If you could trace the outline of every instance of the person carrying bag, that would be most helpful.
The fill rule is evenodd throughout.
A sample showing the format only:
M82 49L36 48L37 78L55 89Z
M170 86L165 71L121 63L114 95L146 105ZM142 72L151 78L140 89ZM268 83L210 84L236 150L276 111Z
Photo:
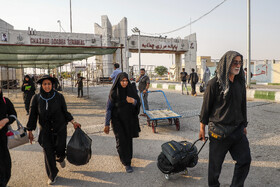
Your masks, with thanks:
M40 131L38 142L44 150L45 164L47 174L49 179L47 183L50 185L54 184L56 182L57 176L59 169L55 166L58 161L63 169L65 166L65 158L67 131L67 126L68 122L72 123L75 129L81 126L80 124L75 121L70 113L68 112L66 103L63 95L52 88L56 81L48 75L44 75L41 79L36 82L41 85L40 92L39 94L34 95L31 102L29 119L27 124L28 134L31 144L34 138L32 133L36 128L37 124L37 120L39 117Z
M8 126L14 122L15 118L9 116L12 115L17 116L17 114L14 107L12 102L7 98L3 97L2 89L0 87L0 187L6 186L11 176L11 159L8 147L8 137L7 139Z

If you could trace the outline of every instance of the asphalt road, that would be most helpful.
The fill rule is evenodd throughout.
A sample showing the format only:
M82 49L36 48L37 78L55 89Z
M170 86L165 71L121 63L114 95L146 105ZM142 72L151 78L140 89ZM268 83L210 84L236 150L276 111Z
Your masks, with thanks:
M198 138L199 124L198 117L202 102L202 96L195 97L182 95L178 92L172 91L165 92L168 99L174 111L184 116L180 119L181 127L181 131L176 131L174 126L170 126L164 121L159 122L156 134L152 133L151 128L146 125L146 118L140 117L142 131L139 138L134 140L134 158L132 162L135 170L132 174L127 174L118 157L115 146L115 140L111 131L109 135L100 134L104 125L105 109L110 87L108 86L90 87L90 99L77 99L76 95L72 95L71 89L67 89L68 92L64 92L68 106L69 111L73 114L76 120L82 124L82 128L93 139L92 150L92 158L87 165L78 167L74 166L67 162L66 168L62 169L58 166L59 170L57 186L151 186L159 187L168 186L207 186L208 144L204 148L199 156L199 162L196 167L189 169L189 175L178 174L171 176L171 180L166 180L163 175L158 169L156 163L157 157L161 151L161 144L170 140L185 140L193 142ZM280 146L279 124L280 118L280 104L260 101L250 101L248 104L248 138L250 143L252 156L252 163L250 172L246 182L246 186L280 186L280 162L279 158ZM28 144L11 150L12 162L12 176L8 186L29 187L34 186L46 186L47 178L45 171L43 157L42 149L38 144L32 145ZM234 162L228 154L225 160L220 178L221 186L229 186L232 178L234 167ZM165 101L161 94L150 94L149 97L151 109L160 109L166 107ZM14 95L10 95L18 113L20 121L25 125L27 121L21 97L15 98ZM70 124L68 127L68 140L74 131ZM197 146L201 145L200 141Z

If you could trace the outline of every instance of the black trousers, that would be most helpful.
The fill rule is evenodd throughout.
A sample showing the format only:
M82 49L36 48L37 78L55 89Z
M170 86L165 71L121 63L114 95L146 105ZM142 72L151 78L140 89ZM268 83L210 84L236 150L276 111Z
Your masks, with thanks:
M234 173L232 180L231 187L243 187L246 178L249 172L251 160L251 156L250 151L249 144L248 140L246 136L243 132L244 127L240 127L233 133L229 136L223 140L217 140L210 137L209 165L208 170L208 185L211 187L220 187L219 178L224 160L227 153L229 151L232 157L236 162L235 166Z
M80 97L80 94L82 98L83 96L83 87L78 87L78 97Z
M7 137L5 133L0 131L0 187L6 187L7 184L11 176L11 159L9 151L7 145Z
M191 85L192 91L192 95L196 94L196 84L192 82Z
M124 166L130 166L133 155L133 138L125 133L125 129L119 124L115 125L113 123L113 130L115 135L116 141L116 145L117 151L119 155L121 161Z
M59 170L58 169L56 166L56 162L61 162L65 159L66 145L66 139L67 135L66 128L64 131L64 129L58 133L42 135L42 142L41 146L43 147L44 156L45 164L46 171L49 179L53 180L56 177ZM41 137L41 132L40 135Z
M24 94L24 99L25 109L28 114L29 112L30 102L33 96L34 95L28 94Z

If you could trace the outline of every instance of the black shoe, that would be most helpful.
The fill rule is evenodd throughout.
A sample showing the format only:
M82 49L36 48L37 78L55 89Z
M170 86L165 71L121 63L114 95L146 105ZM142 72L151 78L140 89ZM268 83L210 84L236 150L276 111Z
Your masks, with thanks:
M57 175L53 180L49 179L48 179L47 183L48 185L52 185L56 183L57 179Z
M133 172L133 168L130 166L125 166L126 172L128 173L132 173Z

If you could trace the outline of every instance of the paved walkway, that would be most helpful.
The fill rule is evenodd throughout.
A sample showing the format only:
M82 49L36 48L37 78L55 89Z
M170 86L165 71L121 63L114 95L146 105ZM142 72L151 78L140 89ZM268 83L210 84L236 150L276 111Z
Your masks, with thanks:
M88 164L83 166L78 167L66 162L66 168L62 169L58 165L59 173L59 177L56 186L82 187L95 186L107 187L111 186L154 187L164 187L183 186L198 187L207 186L208 144L204 148L199 156L199 162L195 168L189 169L189 173L187 176L181 174L173 175L170 180L166 180L163 175L158 169L156 163L157 157L161 151L161 146L164 142L172 140L180 141L184 140L193 141L197 139L199 127L198 116L202 101L202 96L194 97L182 95L177 91L167 91L165 92L174 111L182 114L183 118L180 119L181 127L181 131L176 131L174 126L169 126L162 121L157 129L158 133L154 134L149 126L147 127L145 118L140 117L141 131L140 138L134 140L134 157L132 162L135 172L131 174L127 174L118 157L115 146L115 139L111 131L109 135L101 134L104 126L105 108L110 86L90 87L90 99L77 99L76 96L69 92L64 92L69 111L71 112L76 120L82 124L82 129L93 139L92 150L92 158ZM259 186L280 186L279 176L280 172L279 152L280 140L278 129L280 118L280 105L276 103L266 102L248 102L248 137L251 144L252 156L253 160L250 173L246 182L246 186L252 187ZM45 172L42 149L37 143L33 145L27 144L11 150L12 164L12 176L8 186L12 187L31 187L46 186L47 177ZM228 154L221 175L221 187L229 186L234 168L234 162ZM16 95L11 93L9 97L13 102L18 113L19 120L25 125L27 121L22 100L21 94ZM155 105L156 108L162 108L164 103L160 98L151 94L148 99L151 99L150 106ZM73 133L73 128L70 123L68 126L68 141Z

